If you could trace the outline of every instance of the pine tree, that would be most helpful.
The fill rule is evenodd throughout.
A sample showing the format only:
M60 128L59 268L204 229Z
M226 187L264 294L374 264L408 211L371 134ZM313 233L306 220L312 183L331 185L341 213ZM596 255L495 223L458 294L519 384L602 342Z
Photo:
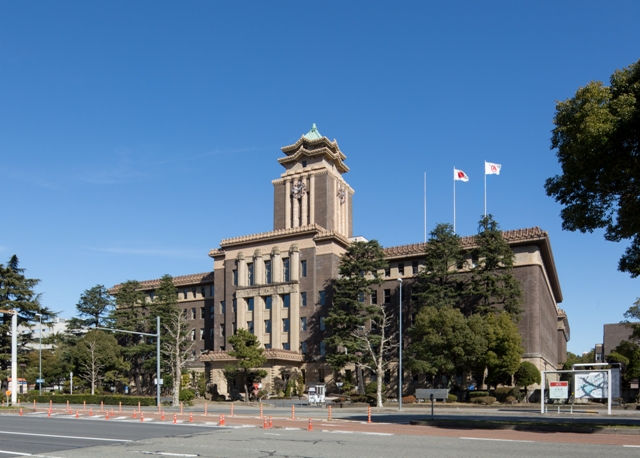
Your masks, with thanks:
M519 367L522 356L524 352L522 345L522 340L516 324L508 312L504 311L500 313L490 313L485 317L486 323L487 349L483 362L488 371L486 383L497 387L498 384L511 385L513 375Z
M14 254L5 265L0 264L0 310L16 310L18 314L18 325L33 327L41 318L43 322L49 321L55 317L55 313L40 304L40 295L33 290L41 280L25 278L25 268L19 267L18 257ZM4 372L9 367L11 358L11 315L0 313L0 365ZM24 353L27 345L31 340L31 332L18 335L19 352ZM41 313L41 317L36 316Z
M70 320L69 327L70 329L85 327L108 327L111 323L110 317L112 316L114 305L114 299L103 285L97 285L84 291L81 296L79 301L76 305L76 310L79 317L75 317Z
M512 319L517 322L521 313L522 291L520 284L513 274L515 255L509 245L504 239L497 223L490 214L479 220L479 232L476 238L477 246L472 252L472 257L476 260L476 264L473 268L470 293L475 299L477 310L481 313L486 314L492 311L503 310L509 313Z
M383 250L376 240L366 242L353 242L341 258L339 268L339 277L334 284L333 301L326 322L330 327L331 336L326 339L330 350L327 359L335 369L339 369L350 363L354 363L359 374L364 366L375 372L381 382L384 377L384 371L390 361L392 349L395 345L396 333L390 330L395 328L390 325L395 317L390 304L373 304L369 299L374 287L382 284L381 273L387 266ZM378 383L377 404L382 407L382 383ZM361 357L355 353L362 353Z
M464 263L464 254L459 236L455 234L450 224L438 224L434 230L430 233L430 237L425 249L425 267L418 275L412 290L414 306L418 310L426 306L439 308L448 307L460 307L460 302L462 298L466 279L458 272Z
M227 366L224 371L228 374L240 374L242 377L245 395L245 402L249 401L249 394L248 385L254 381L266 376L267 372L258 368L266 363L267 359L264 355L264 351L257 337L246 329L240 328L228 340L234 349L227 353L238 360L236 364Z

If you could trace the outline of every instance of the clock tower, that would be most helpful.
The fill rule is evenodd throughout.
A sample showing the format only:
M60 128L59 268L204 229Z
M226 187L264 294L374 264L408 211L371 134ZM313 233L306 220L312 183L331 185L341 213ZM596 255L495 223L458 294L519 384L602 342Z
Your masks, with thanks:
M343 174L350 170L344 163L346 157L341 151L336 141L332 141L320 134L314 123L311 130L292 145L283 147L282 151L287 155L277 160L285 169L280 178L272 182L274 186L274 230L316 225L347 238L352 237L352 199L354 191L343 178Z

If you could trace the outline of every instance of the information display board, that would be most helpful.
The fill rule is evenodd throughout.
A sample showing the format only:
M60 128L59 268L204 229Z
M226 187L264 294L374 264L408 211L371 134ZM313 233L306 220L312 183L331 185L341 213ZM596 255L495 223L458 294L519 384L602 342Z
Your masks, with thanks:
M581 373L575 375L575 398L578 399L587 398L600 399L607 398L608 394L608 387L607 372L592 372L590 373Z
M568 381L549 381L549 399L568 399Z

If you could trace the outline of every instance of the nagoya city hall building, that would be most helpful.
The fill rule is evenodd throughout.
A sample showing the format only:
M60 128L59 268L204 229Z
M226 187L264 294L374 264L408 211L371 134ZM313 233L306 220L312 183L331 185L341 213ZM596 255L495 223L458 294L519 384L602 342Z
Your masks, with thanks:
M216 384L220 394L230 391L222 371L224 366L236 361L227 352L232 349L227 339L239 328L251 330L265 349L267 377L261 383L269 390L282 368L294 368L302 373L307 383L333 383L333 371L325 360L327 330L324 324L332 299L332 281L337 278L340 258L353 240L353 190L343 177L350 170L345 163L346 158L336 142L321 136L315 125L293 145L283 147L284 157L277 159L285 171L272 182L274 193L273 231L236 237L222 240L219 247L208 252L214 263L212 272L173 277L179 292L179 305L186 313L191 325L191 340L195 342L190 368L205 371L211 384ZM523 359L532 362L541 370L559 368L566 359L566 346L570 333L567 315L558 307L562 296L548 234L537 227L503 232L503 236L516 254L514 274L523 287L523 314L519 324L525 350ZM383 274L384 282L366 301L386 303L398 308L398 277L403 279L403 315L407 318L404 327L411 325L410 291L414 280L424 263L425 243L412 244L384 249L389 268ZM411 392L424 381L424 375L407 376L405 391ZM150 301L160 280L141 281ZM475 246L475 237L462 237L463 247L469 251ZM392 389L395 377L388 370L388 386Z

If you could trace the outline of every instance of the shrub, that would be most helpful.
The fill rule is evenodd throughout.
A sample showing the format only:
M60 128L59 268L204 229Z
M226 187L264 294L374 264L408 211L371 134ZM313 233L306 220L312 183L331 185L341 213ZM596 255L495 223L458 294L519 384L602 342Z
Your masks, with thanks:
M404 403L410 404L412 403L416 403L417 401L416 397L413 395L403 396L402 401Z
M179 400L182 402L188 402L192 401L195 397L195 394L193 390L189 389L182 389L180 392L179 396Z
M34 400L38 403L48 403L51 401L56 404L69 402L73 404L82 404L84 401L88 404L99 404L103 401L105 405L118 405L120 402L123 405L138 405L139 402L141 406L155 406L157 401L155 397L130 396L124 395L103 395L77 394L71 395L65 394L63 395L55 395L29 396L29 399L21 399L30 402Z
M351 399L351 402L358 403L370 403L370 397L366 395L352 395L350 399Z
M447 398L447 402L457 402L458 399L456 395L449 393Z
M490 394L486 391L470 391L468 394L470 400L474 398L481 397L485 397L489 395Z
M513 404L517 402L517 399L513 396L507 396L504 401L505 402L509 404Z
M480 397L474 397L470 399L471 402L476 404L491 405L495 403L496 402L496 398L491 396L484 396Z
M366 386L365 391L366 394L372 396L376 396L377 394L377 382L371 382ZM386 387L383 382L382 387L382 393L384 394L386 391L387 387Z

